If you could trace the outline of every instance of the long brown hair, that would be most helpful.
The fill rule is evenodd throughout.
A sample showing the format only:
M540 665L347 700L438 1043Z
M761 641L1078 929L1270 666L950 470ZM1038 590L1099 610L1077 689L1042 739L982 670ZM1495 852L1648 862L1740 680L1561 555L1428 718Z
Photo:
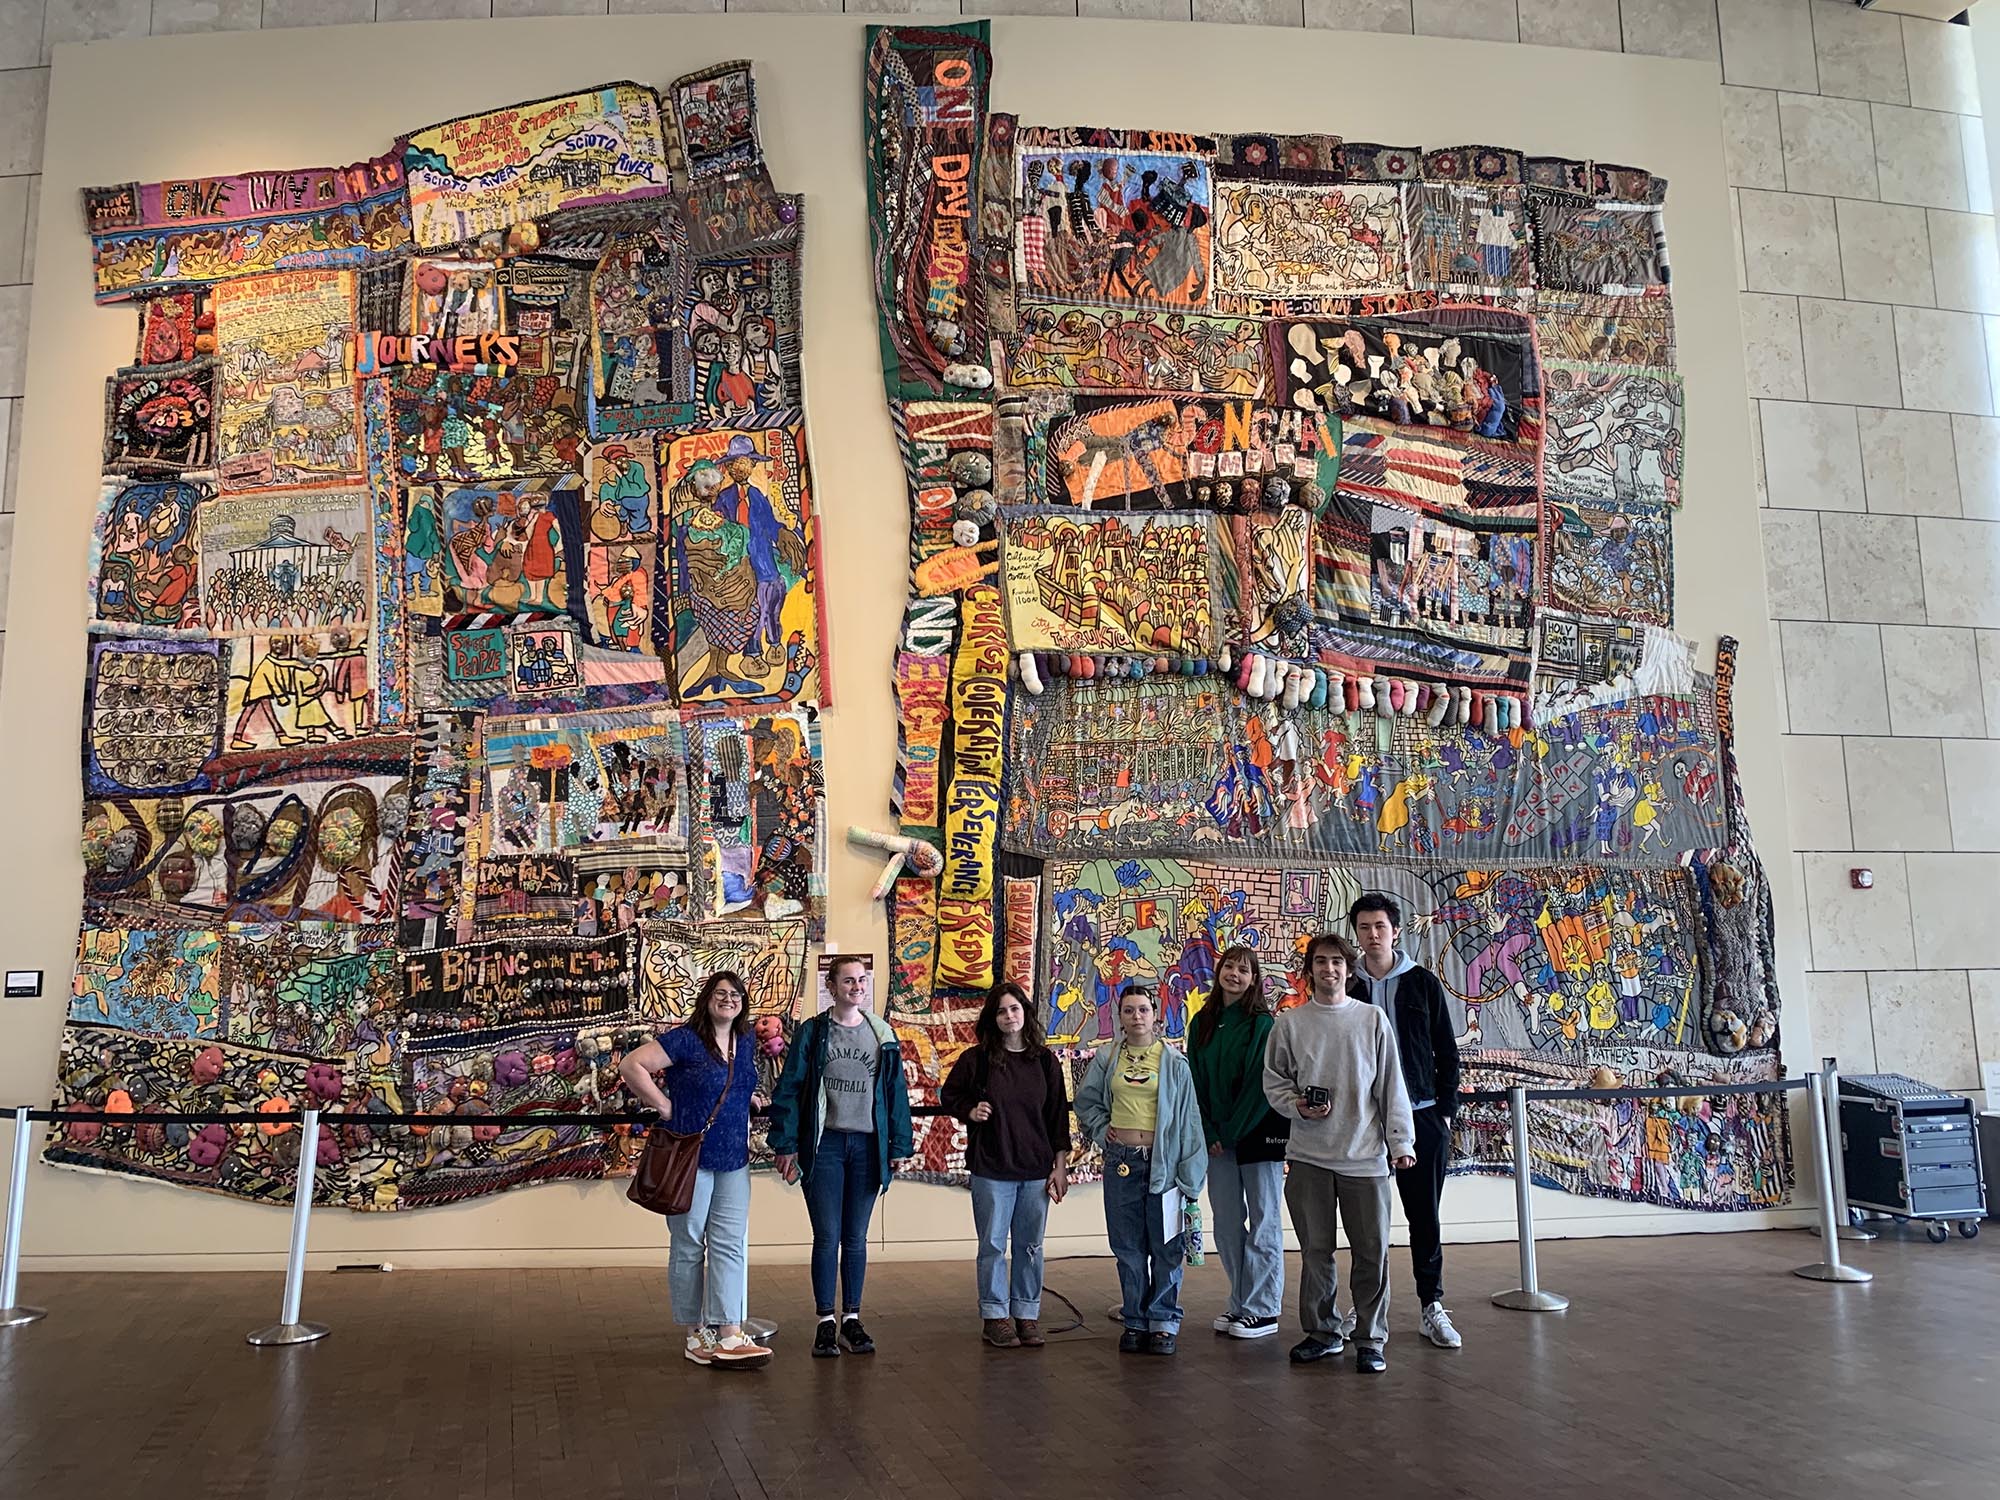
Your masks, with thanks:
M730 1028L734 1045L739 1045L750 1028L750 994L748 986L736 971L725 969L713 972L705 981L699 993L693 1013L685 1023L703 1042L712 1055L720 1059L721 1052L710 1007L710 1001L716 989L724 982L731 983L743 998L743 1004Z
M990 1056L997 1056L1005 1050L1004 1039L997 1022L997 1011L1003 1000L1011 996L1020 1002L1024 1015L1023 1040L1025 1052L1032 1054L1046 1049L1045 1033L1036 1007L1020 985L1010 980L1004 980L992 986L975 1023L975 1038Z
M1217 976L1195 1017L1188 1041L1191 1047L1204 1047L1212 1041L1226 1007L1221 994L1219 975L1222 967L1236 958L1246 961L1251 971L1251 983L1248 991L1240 1002L1251 1014L1270 1014L1274 1008L1265 988L1261 965L1255 951L1246 946L1234 945L1224 950L1218 958L1215 971Z

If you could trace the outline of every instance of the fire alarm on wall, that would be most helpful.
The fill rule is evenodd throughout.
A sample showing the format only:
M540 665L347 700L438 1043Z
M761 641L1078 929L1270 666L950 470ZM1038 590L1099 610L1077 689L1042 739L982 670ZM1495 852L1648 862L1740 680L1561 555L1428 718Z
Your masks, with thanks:
M1862 868L1854 868L1850 870L1850 885L1856 889L1869 889L1873 887L1874 880L1872 869Z

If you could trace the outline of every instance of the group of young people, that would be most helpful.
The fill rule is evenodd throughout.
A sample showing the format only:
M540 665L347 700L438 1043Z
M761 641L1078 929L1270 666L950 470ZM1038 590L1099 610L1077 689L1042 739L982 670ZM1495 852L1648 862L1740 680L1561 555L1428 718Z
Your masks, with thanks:
M1334 932L1313 937L1303 953L1310 1001L1276 1014L1255 951L1233 946L1219 956L1214 985L1190 1023L1185 1056L1159 1036L1157 999L1146 985L1128 982L1117 996L1120 1036L1096 1049L1074 1097L1075 1118L1103 1155L1103 1210L1121 1286L1121 1352L1173 1355L1182 1325L1183 1204L1209 1189L1215 1242L1229 1281L1229 1303L1212 1324L1217 1334L1252 1340L1277 1333L1284 1298L1283 1200L1301 1245L1300 1338L1289 1358L1310 1365L1340 1354L1351 1339L1360 1371L1385 1370L1391 1177L1405 1206L1424 1338L1445 1349L1462 1343L1444 1306L1439 1212L1460 1078L1456 1034L1439 980L1400 951L1401 910L1390 896L1367 894L1348 913L1359 947ZM830 1007L800 1025L769 1104L769 1142L784 1181L803 1184L813 1233L814 1357L873 1353L875 1346L860 1318L872 1207L912 1148L908 1097L895 1032L867 1009L867 966L846 956L829 967ZM1063 1065L1045 1042L1034 1003L1018 984L995 985L940 1093L943 1110L966 1123L983 1340L996 1348L1038 1347L1047 1210L1067 1194L1071 1107ZM635 1096L670 1120L709 1120L690 1212L670 1218L669 1288L690 1361L727 1369L766 1364L772 1352L746 1334L749 1116L757 1098L744 982L726 970L706 981L691 1020L625 1056L620 1071ZM1334 1249L1343 1223L1351 1246L1350 1309L1339 1310Z

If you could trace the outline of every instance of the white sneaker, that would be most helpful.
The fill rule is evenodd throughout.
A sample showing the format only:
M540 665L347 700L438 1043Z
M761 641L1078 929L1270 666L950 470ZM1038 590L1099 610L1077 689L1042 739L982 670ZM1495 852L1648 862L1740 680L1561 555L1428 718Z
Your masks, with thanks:
M1439 1300L1423 1306L1421 1321L1421 1331L1424 1337L1437 1347L1457 1350L1462 1344L1462 1339L1452 1322L1448 1311Z
M717 1344L716 1336L711 1328L703 1327L687 1333L684 1354L689 1361L702 1365L713 1363Z
M1212 1322L1212 1327L1215 1332L1223 1334L1231 1334L1242 1320L1238 1315L1226 1313L1215 1318Z
M1232 1328L1228 1330L1229 1336L1240 1339L1257 1339L1276 1335L1279 1330L1279 1320L1275 1316L1262 1318L1252 1317L1244 1317L1239 1319Z

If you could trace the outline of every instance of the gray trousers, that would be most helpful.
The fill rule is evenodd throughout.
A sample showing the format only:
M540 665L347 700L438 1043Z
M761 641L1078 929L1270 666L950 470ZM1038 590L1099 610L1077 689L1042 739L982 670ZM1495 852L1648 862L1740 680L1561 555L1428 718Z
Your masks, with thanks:
M1344 1218L1350 1246L1350 1292L1355 1319L1354 1341L1380 1349L1388 1340L1390 1177L1349 1176L1293 1160L1289 1165L1284 1196L1301 1249L1299 1308L1301 1325L1307 1335L1330 1341L1340 1336L1341 1320L1337 1307L1337 1270L1335 1256L1338 1230Z

